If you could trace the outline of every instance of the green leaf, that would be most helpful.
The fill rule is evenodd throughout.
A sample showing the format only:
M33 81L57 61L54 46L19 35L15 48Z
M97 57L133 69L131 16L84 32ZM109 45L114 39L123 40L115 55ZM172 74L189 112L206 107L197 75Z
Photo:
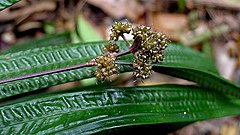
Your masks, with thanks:
M106 42L94 42L75 44L68 44L55 46L51 46L39 48L35 48L35 49L0 55L0 78L3 79L19 76L27 74L37 73L38 72L71 66L86 62L102 54L102 49ZM49 87L55 85L78 80L86 78L93 77L93 73L94 67L89 67L48 75L22 80L0 84L0 98L7 97L35 90ZM166 58L163 62L159 63L160 66L165 67L184 68L188 69L201 70L209 72L209 73L218 74L213 64L202 54L185 47L174 45L170 45L166 51ZM133 58L133 55L128 55L121 58L123 61L121 62L126 62L130 63ZM121 47L121 51L127 49L128 47L123 41L117 42ZM122 66L121 72L131 71L132 69L128 66Z
M117 127L122 127L126 126L150 124L163 123L188 122L232 115L236 115L240 113L239 105L232 102L233 99L228 98L222 94L215 93L210 90L206 90L195 86L167 85L161 85L157 86L136 87L124 88L95 88L83 90L79 90L82 92L75 92L63 94L50 94L46 97L40 97L30 100L3 106L0 107L0 115L1 119L0 123L1 131L0 129L1 134L82 134L89 134Z
M218 75L219 74L216 68L213 64L211 60L209 60L206 56L201 53L189 48L182 46L174 44L170 44L168 48L164 51L165 55L165 59L162 61L157 63L153 63L153 65L158 66L164 67L183 68L196 70L200 70L205 72L214 74ZM126 56L128 57L124 57L117 63L128 64L132 64L132 57Z
M56 32L56 28L54 27L56 27L53 22L45 22L43 26L43 28L46 34L55 34Z
M0 11L16 3L20 1L21 0L1 0L0 3Z
M180 12L183 12L185 8L186 2L185 0L178 0L178 7Z
M179 46L170 45L168 49L165 51L166 55L166 59L164 61L157 63L153 64L153 70L157 72L165 74L195 82L199 85L204 88L213 90L218 92L223 93L234 96L240 98L240 86L237 85L230 81L225 79L218 74L215 67L211 64L211 60L204 56L200 53L192 50L193 49L186 48ZM127 57L125 57L125 59L118 62L122 64L131 65L132 63L132 59Z
M7 78L21 75L25 74L29 74L68 66L75 65L79 63L83 63L101 54L101 49L106 42L96 42L94 43L63 45L52 47L39 48L32 50L24 51L0 56L0 59L2 70L1 78ZM187 75L183 74L179 75L174 75L182 78L196 82L205 87L210 87L219 91L224 92L230 93L232 95L239 96L239 88L227 81L226 85L224 79L217 75L217 71L210 61L200 53L180 46L170 45L166 52L166 59L162 62L161 62L156 65L162 67L183 68L188 71L192 70L192 75ZM76 80L81 79L88 78L93 76L92 72L94 68L84 68L81 69L50 75L24 80L2 84L0 85L1 91L1 97L6 97L17 94L48 87L54 85ZM125 62L131 63L132 56L128 56L123 58ZM209 82L209 79L202 77L202 73L205 73L210 79L214 76L213 82ZM125 50L127 47L123 42L118 42ZM132 70L127 67L123 70L127 71ZM16 65L18 64L23 64L17 67ZM196 74L195 71L197 72L200 74ZM194 75L196 77L190 77ZM28 63L24 61L29 61Z
M213 49L211 45L210 41L205 41L207 42L204 42L202 47L202 51L210 60L214 61L214 58Z
M22 75L35 73L48 70L70 66L76 65L77 64L84 63L97 56L102 54L102 48L106 42L98 42L94 43L74 44L69 44L39 48L31 49L33 50L22 51L15 53L11 53L0 56L0 77L1 79L14 77ZM93 77L93 73L94 67L90 68L83 68L54 74L37 77L8 83L0 84L0 98L6 97L43 88L55 85L78 80L86 78Z
M75 30L72 34L72 38L74 43L85 42L102 41L103 39L96 31L87 21L83 16L80 16L78 19L76 31Z
M224 94L235 96L235 97L240 98L240 87L232 82L227 80L220 76L214 74L201 71L197 70L192 70L181 68L164 68L159 65L154 67L154 70L158 72L173 76L177 77L191 81L198 83L200 86L204 88L213 90L222 93L226 93Z
M225 79L219 75L215 67L212 63L210 59L198 52L192 50L192 49L179 46L170 45L168 49L165 51L166 55L166 59L163 61L158 63L154 63L153 66L153 70L157 72L165 74L195 82L202 87L208 89L222 93L223 93L240 98L240 86L230 81ZM132 63L132 59L127 57L125 57L125 59L118 62L119 63L127 65L131 65Z

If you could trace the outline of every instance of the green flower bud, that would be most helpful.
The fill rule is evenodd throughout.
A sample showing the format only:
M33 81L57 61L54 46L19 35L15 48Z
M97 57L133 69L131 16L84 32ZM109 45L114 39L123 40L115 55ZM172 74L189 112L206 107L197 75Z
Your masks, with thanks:
M144 79L149 77L151 73L151 62L158 62L163 60L164 59L164 55L163 50L167 47L168 41L168 40L164 34L162 33L155 32L151 31L151 28L146 26L137 26L132 29L134 38L138 36L140 36L142 39L140 50L136 51L134 57L135 55L136 60L133 64L134 69L135 69L134 73L135 77L139 78Z
M107 53L107 52L111 53L115 53L119 52L119 47L115 42L110 40L105 46L104 48L104 52Z
M118 73L119 67L115 62L116 62L116 57L113 53L109 53L103 56L104 55L102 55L96 58L95 61L97 64L97 68L99 68L95 70L94 73L95 74L97 79L101 81L109 80L112 75Z
M117 41L119 37L120 36L125 33L130 33L132 29L132 24L119 22L115 22L111 29L112 34L111 32L110 36L110 40Z

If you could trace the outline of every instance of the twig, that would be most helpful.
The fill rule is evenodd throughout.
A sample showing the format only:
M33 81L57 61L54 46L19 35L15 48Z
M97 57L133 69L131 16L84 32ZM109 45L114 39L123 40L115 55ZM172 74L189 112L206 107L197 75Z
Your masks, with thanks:
M140 38L139 36L135 38L134 42L129 49L123 52L120 52L115 55L117 57L119 57L127 54L136 52L139 48L140 47L141 39L142 41L141 36Z
M131 46L131 44L126 38L123 34L121 36L128 45Z

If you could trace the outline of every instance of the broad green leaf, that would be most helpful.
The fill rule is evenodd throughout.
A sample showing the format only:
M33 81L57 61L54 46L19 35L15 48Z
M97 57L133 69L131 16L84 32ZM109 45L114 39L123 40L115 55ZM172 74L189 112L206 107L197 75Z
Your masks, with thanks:
M234 99L228 99L225 95L215 93L210 90L203 89L199 87L195 86L169 85L161 85L157 86L133 87L126 88L122 87L118 88L96 88L80 90L80 92L74 92L62 94L50 94L46 97L40 97L33 99L3 106L0 107L0 120L1 134L89 134L117 127L162 123L189 122L232 115L236 115L240 113L240 106L230 101Z
M16 3L20 1L21 0L0 0L0 11Z
M240 87L232 82L227 80L220 76L214 74L196 70L192 70L181 68L168 68L162 67L159 65L158 65L154 67L154 69L155 71L166 74L184 79L198 83L200 86L204 88L213 90L230 95L240 98Z
M102 53L102 48L106 42L99 42L97 43L71 44L68 44L56 46L52 46L40 48L36 48L31 50L16 52L18 53L11 53L0 56L0 77L1 79L19 76L21 75L34 73L53 69L66 67L71 66L89 61L90 59L94 58ZM93 73L94 66L93 68L85 68L48 75L43 76L29 79L12 82L0 84L0 96L1 98L10 96L39 89L44 88L55 85L78 80L86 78L93 77Z
M106 42L90 42L88 43L73 44L69 44L54 46L44 47L35 49L0 55L0 78L3 79L19 76L26 74L30 74L53 69L76 65L82 63L84 63L102 54L102 49ZM86 78L93 77L93 73L94 67L90 68L88 67L86 68L79 69L38 77L12 82L0 84L0 98L8 97L14 95L35 90L55 85ZM205 71L210 73L217 74L216 70L212 63L204 56L202 54L185 47L174 45L170 45L166 51L166 59L162 62L158 64L163 67L184 68L188 69ZM133 55L129 55L121 58L124 61L130 63L133 58ZM121 46L121 51L126 49L129 47L122 41L117 43ZM131 71L132 69L127 66L122 66L121 72Z
M209 69L205 67L198 65L199 64L203 64L198 62L200 61L193 61L193 59L192 59L185 63L186 64L192 64L195 66L184 66L174 65L173 63L165 65L165 62L161 62L153 64L153 70L157 72L165 74L184 79L194 82L195 82L199 85L204 88L213 90L218 92L223 93L234 96L240 98L240 86L237 85L230 81L225 79L216 73L211 71L209 73ZM131 59L128 60L126 59L122 61L119 61L119 63L129 65L131 65Z

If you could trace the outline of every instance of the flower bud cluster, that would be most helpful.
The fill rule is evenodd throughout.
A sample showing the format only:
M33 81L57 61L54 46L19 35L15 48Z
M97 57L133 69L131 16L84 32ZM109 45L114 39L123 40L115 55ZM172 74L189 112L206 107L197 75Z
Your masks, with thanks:
M134 70L135 68L134 74L137 78L146 79L147 77L148 79L151 74L151 67L152 69L151 63L154 62L158 62L163 60L164 58L164 54L163 50L167 47L168 41L168 40L164 34L152 31L151 32L151 28L146 26L137 26L132 30L133 32L133 36L136 37L138 36L142 38L141 45L138 51L134 55L136 59L133 64Z
M133 67L135 70L133 73L136 78L139 78L144 79L149 78L150 74L151 76L151 71L152 67L151 64L141 61L143 60L136 59L133 64Z
M95 60L95 61L97 64L97 68L94 72L94 75L95 73L97 79L101 81L110 80L110 77L114 74L118 73L119 67L116 63L116 56L112 53L107 53L109 54L98 56Z
M132 51L134 54L135 59L133 63L133 68L136 70L132 73L136 76L135 77L143 79L149 78L151 74L152 65L152 62L158 62L163 60L164 58L164 52L163 52L166 48L169 42L165 35L162 33L151 31L151 27L143 26L144 25L136 26L131 25L133 24L119 22L115 22L111 29L110 39L103 49L105 54L98 57L95 60L98 69L93 73L95 74L97 79L102 81L107 80L109 80L112 75L118 73L119 67L115 62L116 62L116 55L119 51L119 47L116 43L117 40L118 42L119 36L123 36L124 37L123 33L128 33L126 34L132 33L133 37L136 40L133 42L138 42L139 38L140 39L139 43L135 44L137 45L137 51Z
M129 34L131 32L132 28L132 24L128 23L124 22L126 23L120 22L115 22L111 29L110 40L115 41L117 41L119 37L120 36L124 34L125 33Z
M112 53L118 53L119 51L119 46L114 42L116 41L112 41L110 40L105 46L103 49L105 53L109 53L107 52Z
M110 80L110 77L114 74L118 73L119 67L116 63L115 64L117 58L115 57L117 56L113 55L119 52L119 47L116 43L117 39L118 41L119 36L123 35L125 33L130 33L132 29L132 25L128 23L115 22L111 29L110 39L103 49L105 55L100 56L96 58L95 62L97 63L97 68L94 72L94 75L95 73L97 79L101 81L108 80Z

